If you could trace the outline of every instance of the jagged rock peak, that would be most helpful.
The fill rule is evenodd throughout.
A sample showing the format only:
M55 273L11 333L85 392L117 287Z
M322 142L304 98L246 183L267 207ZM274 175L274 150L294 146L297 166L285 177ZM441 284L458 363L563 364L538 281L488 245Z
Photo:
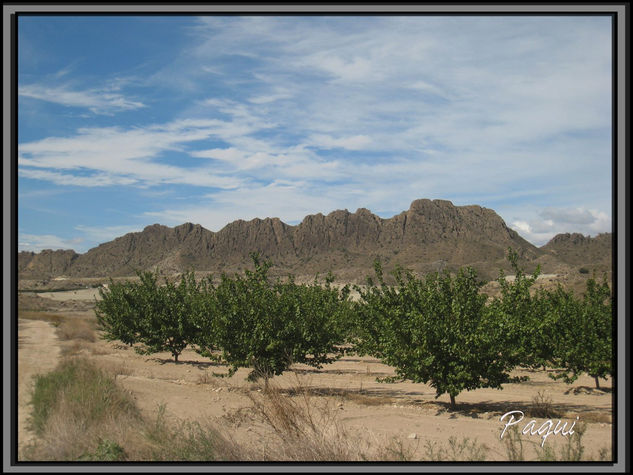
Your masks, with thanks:
M552 244L556 243L571 242L575 244L584 243L582 242L587 242L592 239L590 236L585 236L580 233L560 233L553 237L546 245L552 243Z

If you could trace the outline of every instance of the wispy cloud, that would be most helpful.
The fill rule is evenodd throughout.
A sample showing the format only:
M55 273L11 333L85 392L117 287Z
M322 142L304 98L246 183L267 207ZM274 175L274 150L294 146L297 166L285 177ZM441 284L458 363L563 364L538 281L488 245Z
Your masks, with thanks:
M74 229L81 234L80 240L91 243L93 245L97 243L101 243L112 240L125 234L133 232L137 232L142 230L142 226L128 225L102 226L95 226L77 225Z
M87 90L70 90L67 86L49 87L37 84L30 84L26 85L21 85L18 90L18 94L23 97L27 97L58 104L68 107L76 107L85 108L96 114L111 114L118 111L131 110L146 107L142 102L131 100L118 93L107 90L99 90L95 89Z
M528 240L541 243L560 231L595 232L610 229L611 73L611 21L605 17L476 17L402 16L342 17L204 16L185 28L186 37L178 37L182 49L144 67L143 80L136 78L132 96L123 77L128 70L111 70L106 84L97 88L73 87L80 64L58 76L68 83L43 87L41 81L20 85L20 95L87 109L98 115L99 123L52 136L44 130L39 138L19 143L19 177L59 186L120 187L137 194L139 189L158 193L156 206L141 215L171 224L194 220L214 230L237 218L276 216L293 222L312 212L366 207L378 212L404 210L417 198L444 198L459 204L478 204L495 209ZM103 114L143 108L147 119L136 113L133 123L115 120ZM184 192L159 198L168 184L190 187ZM196 204L176 206L180 197L195 196Z
M218 175L210 166L187 168L155 161L163 153L170 151L182 151L185 144L205 139L221 133L231 125L217 120L181 120L159 125L149 125L143 128L124 129L119 127L80 129L73 137L52 137L18 145L20 174L26 177L47 180L60 184L70 184L80 186L133 185L146 186L164 183L174 183L225 188L240 184L240 178ZM87 170L93 172L89 177L72 173ZM66 170L65 174L54 170Z
M26 251L39 252L45 249L58 250L62 249L63 250L76 249L82 242L81 238L63 238L55 235L47 234L39 235L19 233L18 238L18 251Z

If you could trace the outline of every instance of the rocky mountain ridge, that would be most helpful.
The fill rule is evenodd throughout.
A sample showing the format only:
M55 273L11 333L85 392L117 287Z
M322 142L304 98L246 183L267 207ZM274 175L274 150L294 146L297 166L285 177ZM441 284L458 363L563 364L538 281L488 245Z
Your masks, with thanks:
M389 218L381 218L363 207L352 213L347 210L337 210L325 215L320 213L306 216L300 224L291 226L276 218L233 221L217 232L210 231L197 224L187 223L172 228L158 224L148 226L141 232L129 233L80 254L69 251L43 251L38 254L19 252L18 269L20 278L48 278L63 274L76 277L98 277L134 275L135 271L158 268L168 273L196 270L216 273L229 272L250 266L250 254L254 251L271 260L278 272L305 275L332 271L342 279L355 280L371 273L373 261L378 257L387 270L397 264L421 272L471 265L487 278L492 278L505 263L507 247L515 248L527 263L545 256L564 259L569 255L567 241L557 237L541 248L535 247L506 225L502 218L492 210L475 205L455 206L449 201L421 199L413 202L408 210Z

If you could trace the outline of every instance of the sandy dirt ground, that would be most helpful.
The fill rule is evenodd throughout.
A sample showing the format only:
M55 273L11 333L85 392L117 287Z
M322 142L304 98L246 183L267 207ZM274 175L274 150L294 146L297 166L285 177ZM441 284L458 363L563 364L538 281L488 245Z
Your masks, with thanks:
M34 384L34 376L46 373L54 368L58 361L60 350L58 339L55 333L55 328L52 324L39 320L20 320L18 322L18 447L21 448L33 439L33 434L28 428L28 419L31 412L30 400Z
M399 444L417 459L424 459L428 454L428 444L446 447L450 437L474 440L486 446L486 460L507 460L506 445L500 436L505 424L499 418L509 411L524 411L525 419L516 426L522 430L529 420L534 398L540 395L550 400L560 416L552 419L555 425L560 419L569 429L574 421L588 424L583 439L586 457L597 458L600 448L611 452L613 427L611 418L612 406L611 381L601 381L601 390L596 390L593 379L583 374L572 386L550 378L547 371L518 370L515 374L529 376L530 381L504 385L503 390L482 389L461 393L457 398L458 410L450 410L447 394L436 399L434 389L428 385L403 382L390 384L377 382L376 378L394 375L394 369L373 358L349 355L319 370L298 364L290 371L271 380L293 397L298 386L308 390L313 408L325 407L347 433L367 446ZM245 381L248 369L241 369L231 378L215 377L212 373L226 373L227 367L211 362L186 348L176 365L168 353L141 356L128 346L98 339L94 342L83 341L75 347L74 353L92 360L104 369L116 375L116 380L133 395L140 409L152 419L162 405L169 418L210 423L224 428L236 441L248 443L268 437L267 428L253 416L251 396L261 395L261 385ZM33 375L52 369L59 358L60 345L51 324L37 320L20 320L18 329L19 383L19 441L20 447L32 437L25 426ZM535 459L534 447L541 443L540 436L527 434L524 438L527 459ZM559 448L568 440L560 434L548 437L545 444ZM91 311L69 314L68 318L91 319ZM535 417L537 429L548 419Z
M521 430L531 418L527 415L532 405L532 399L541 391L562 415L552 421L568 422L567 429L577 417L589 425L583 439L588 450L587 455L596 457L600 448L610 448L612 435L610 383L603 384L605 390L593 390L593 378L582 377L572 385L554 381L544 372L517 371L517 375L529 375L530 381L518 384L505 384L503 390L481 389L460 394L457 399L459 407L455 412L448 409L449 399L446 394L436 399L434 389L428 385L408 383L378 383L375 378L394 375L393 369L372 358L348 356L319 370L300 365L295 365L294 370L274 378L272 382L291 393L298 387L307 388L316 405L325 405L336 412L336 419L350 432L350 436L363 438L366 443L387 445L392 442L401 443L420 458L425 458L427 442L445 445L451 435L460 440L466 437L484 445L488 448L487 460L507 460L505 444L500 438L504 425L499 418L508 411L520 410L527 414L518 426ZM108 343L98 342L98 359L101 364L120 374L117 380L133 393L139 406L148 414L154 412L163 404L168 415L181 419L233 424L236 440L247 439L263 430L247 415L252 404L247 394L261 388L245 380L248 370L242 368L231 378L213 378L212 373L224 373L228 368L210 363L192 351L186 350L181 356L179 364L175 364L167 353L148 357L135 354L133 350ZM560 434L546 439L547 444L557 446L567 441ZM540 435L527 435L526 439L541 444ZM537 417L537 429L548 419ZM526 451L534 455L532 444L526 444Z

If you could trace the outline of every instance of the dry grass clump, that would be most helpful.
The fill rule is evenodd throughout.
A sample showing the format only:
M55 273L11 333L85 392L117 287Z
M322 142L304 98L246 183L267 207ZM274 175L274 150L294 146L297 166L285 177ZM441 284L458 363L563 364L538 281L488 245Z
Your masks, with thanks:
M298 384L290 391L294 396L285 395L281 389L269 381L263 391L248 394L253 404L253 411L274 434L275 441L266 446L261 456L264 461L364 461L372 458L367 445L363 440L350 434L338 421L337 412L325 399L318 401L311 394L308 388L297 380Z
M99 445L99 440L104 440L103 434L116 434L118 439L125 428L140 420L140 414L129 393L116 386L111 378L85 359L66 359L51 373L36 378L32 400L33 410L30 423L38 438L34 446L27 449L27 458L38 460L77 460L84 456Z
M94 359L95 363L98 367L112 376L116 379L117 376L130 376L133 372L132 370L125 361L111 361L100 359Z
M81 319L65 319L57 326L56 333L60 340L83 340L89 342L94 342L96 339L94 328L88 321Z
M83 340L68 340L70 341L63 342L60 346L61 353L62 357L73 357L81 355L82 352L87 351L91 348L91 344Z
M160 406L155 420L150 424L146 425L142 432L144 439L142 445L143 459L155 461L249 461L254 460L253 454L247 449L234 442L230 436L226 436L217 428L209 425L205 426L197 422L181 421L169 421L165 416L165 406Z
M507 459L512 462L529 460L525 448L532 446L535 452L535 460L543 462L569 462L592 461L609 461L611 456L611 451L605 447L598 449L597 459L585 453L586 447L582 444L582 439L587 429L587 424L582 422L574 426L574 432L566 437L566 441L556 446L545 444L542 448L539 442L522 438L519 429L515 426L511 427L504 438Z
M561 417L563 415L552 405L552 398L543 391L538 391L537 395L533 396L531 406L527 412L530 417L537 418L544 418L549 419Z

